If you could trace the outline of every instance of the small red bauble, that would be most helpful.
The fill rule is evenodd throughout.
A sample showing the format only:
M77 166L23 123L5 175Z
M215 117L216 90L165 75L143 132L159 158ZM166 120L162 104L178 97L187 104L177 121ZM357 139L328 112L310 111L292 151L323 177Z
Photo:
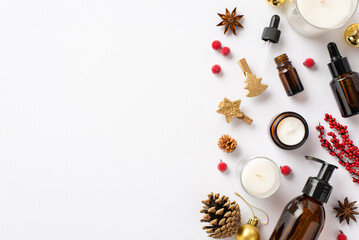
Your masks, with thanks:
M229 47L223 47L221 51L221 54L224 56L228 56L229 55L231 51L230 51Z
M220 50L222 46L221 42L217 40L216 40L212 42L212 48L215 50Z
M341 230L340 233L337 237L337 240L347 240L347 237Z
M227 170L227 165L224 161L223 163L221 159L220 162L217 166L217 168L220 172L224 173L223 172Z
M219 74L221 71L221 67L218 65L213 65L212 68L212 72L215 74Z
M290 174L292 170L289 166L285 165L286 166L281 166L280 169L282 174L286 176Z
M311 58L307 58L303 63L303 65L309 68L311 68L315 65L315 61Z

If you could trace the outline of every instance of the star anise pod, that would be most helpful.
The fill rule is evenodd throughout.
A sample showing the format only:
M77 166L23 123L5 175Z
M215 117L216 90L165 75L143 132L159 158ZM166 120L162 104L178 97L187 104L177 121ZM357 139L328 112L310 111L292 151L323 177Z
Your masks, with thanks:
M341 201L338 201L339 205L339 207L336 207L333 209L337 211L337 213L336 217L339 218L340 222L340 223L345 220L349 226L350 219L354 220L356 223L356 219L354 215L355 215L359 214L359 212L353 211L355 210L359 207L354 207L357 201L356 201L349 203L349 201L347 197L346 197L343 204Z
M243 27L239 21L243 16L244 15L236 15L236 7L230 14L230 12L226 7L226 14L222 14L218 13L218 14L222 20L217 26L225 26L225 27L224 33L225 35L230 28L235 35L236 35L236 27L240 27L243 28Z

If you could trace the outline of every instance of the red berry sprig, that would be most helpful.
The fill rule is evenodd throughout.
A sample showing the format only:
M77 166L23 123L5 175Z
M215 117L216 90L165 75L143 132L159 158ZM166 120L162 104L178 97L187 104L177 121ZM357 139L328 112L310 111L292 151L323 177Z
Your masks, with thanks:
M320 140L322 147L329 151L329 154L338 158L338 162L343 166L347 168L346 169L352 176L354 183L359 183L359 170L356 168L359 168L359 149L353 142L349 137L348 131L348 127L340 124L336 120L332 115L326 114L324 120L329 123L330 129L336 129L338 136L333 132L331 131L326 134L331 138L329 142L325 137L324 127L320 123L316 128L320 134L318 137ZM341 140L337 137L340 136Z

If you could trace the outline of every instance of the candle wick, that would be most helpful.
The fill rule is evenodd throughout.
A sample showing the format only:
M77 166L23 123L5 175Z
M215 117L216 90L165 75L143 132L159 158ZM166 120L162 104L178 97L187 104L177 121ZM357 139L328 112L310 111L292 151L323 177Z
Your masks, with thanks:
M257 177L261 177L261 174L257 173L256 175Z
M320 0L322 4L323 4L325 0Z

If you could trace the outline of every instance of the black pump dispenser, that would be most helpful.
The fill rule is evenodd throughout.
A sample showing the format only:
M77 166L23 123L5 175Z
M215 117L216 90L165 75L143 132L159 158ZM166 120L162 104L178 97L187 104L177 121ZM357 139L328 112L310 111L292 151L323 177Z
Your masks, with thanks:
M312 160L318 162L322 164L322 166L317 176L318 177L309 177L307 182L305 186L302 191L305 194L317 200L322 203L327 203L328 200L332 190L332 186L328 183L335 169L339 168L338 167L334 165L328 163L322 160L310 156L306 156L304 157L308 160Z
M347 73L351 72L352 70L348 60L346 57L343 58L340 53L338 49L336 44L334 42L330 42L327 46L330 55L331 61L332 62L328 64L329 69L333 78L335 78L344 74Z
M267 41L269 41L273 43L278 43L280 38L281 32L278 28L280 20L280 17L277 15L273 15L271 19L270 26L264 28L262 36L262 40Z

